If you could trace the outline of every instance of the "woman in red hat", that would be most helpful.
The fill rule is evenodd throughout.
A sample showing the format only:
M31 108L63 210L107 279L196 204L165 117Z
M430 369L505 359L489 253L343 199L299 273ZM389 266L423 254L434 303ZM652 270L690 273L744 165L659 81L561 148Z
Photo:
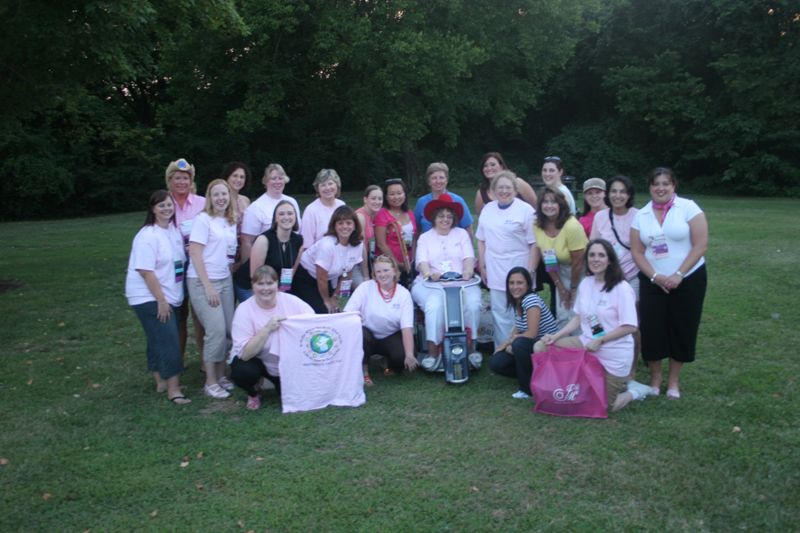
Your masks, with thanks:
M433 227L419 237L416 247L416 262L418 274L411 291L414 301L425 311L425 327L429 358L423 359L423 368L430 370L429 366L437 360L445 329L443 296L439 289L426 286L425 281L430 280L436 281L446 272L456 272L466 279L473 278L475 266L475 254L472 242L467 231L457 226L464 213L462 205L452 199L446 192L427 204L424 213L426 219L433 221ZM472 340L476 339L480 310L480 290L477 284L463 289L463 310L465 326L470 329ZM481 365L480 353L475 352L468 357L475 368Z

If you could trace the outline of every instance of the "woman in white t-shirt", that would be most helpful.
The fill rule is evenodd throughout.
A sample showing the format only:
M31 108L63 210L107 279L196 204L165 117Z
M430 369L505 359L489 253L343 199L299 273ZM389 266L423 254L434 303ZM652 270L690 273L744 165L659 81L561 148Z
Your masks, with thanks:
M554 344L566 347L584 348L595 355L605 369L608 404L612 411L616 411L624 407L632 400L645 398L645 392L638 388L625 386L633 362L634 346L632 335L638 327L635 296L632 288L624 279L616 254L611 244L603 239L589 241L584 259L586 276L579 285L573 309L575 314L568 324L554 334L545 336L533 346L535 352L546 351L546 346ZM580 337L568 336L579 328Z
M694 361L697 337L707 283L704 254L708 244L708 225L704 214L694 201L676 196L677 179L669 168L658 167L651 172L649 182L651 201L638 212L632 224L631 235L631 253L639 269L642 354L651 371L651 394L659 395L662 378L662 359L669 358L667 397L675 400L681 397L679 379L683 364Z
M263 378L272 382L276 389L280 394L279 357L272 348L273 334L278 328L280 321L291 315L314 313L310 306L295 296L279 291L277 271L268 265L263 265L255 270L251 279L253 296L240 304L234 315L232 326L232 348L229 360L232 382L246 392L248 396L246 407L254 411L261 407L261 397L257 387L258 382Z
M211 397L221 399L229 397L233 385L224 375L226 357L229 346L230 331L234 308L234 296L230 266L234 263L237 249L236 228L236 213L230 200L230 188L224 180L216 179L209 184L206 195L207 200L205 210L195 218L190 237L189 253L191 261L187 273L187 285L192 304L205 330L203 359L206 373L205 394Z
M577 212L576 203L574 197L568 187L563 184L562 180L564 172L563 165L561 158L557 156L549 156L544 158L541 174L542 179L545 185L560 191L564 196L567 201L569 208L570 215L576 216Z
M513 268L519 266L527 268L530 272L534 272L539 260L539 255L534 230L535 210L526 202L517 197L516 175L510 171L502 171L495 176L491 184L491 190L495 199L487 204L481 212L477 233L479 263L484 283L490 290L491 311L493 322L493 336L495 347L508 338L514 325L514 312L507 305L506 278L509 271Z
M387 375L401 372L405 369L409 371L415 370L418 364L414 351L413 328L413 302L409 291L399 283L399 268L393 256L384 253L376 258L373 265L374 279L361 284L354 292L343 310L360 312L362 321L364 360L364 381L367 386L374 385L368 371L368 360L371 355L378 354L386 357L388 364L386 371Z
M357 268L364 279L368 279L366 260L366 250L362 240L359 222L353 210L345 205L341 205L334 212L330 219L325 235L303 252L297 272L292 284L294 294L310 305L317 314L334 313L341 309L353 290L353 273Z
M173 200L166 190L157 190L150 197L145 223L134 238L126 276L125 293L128 301L143 326L147 342L147 366L154 376L157 392L167 392L168 399L176 404L185 404L191 401L182 395L178 378L183 370L177 320L179 311L184 299L183 283L185 255L182 237L175 225L175 209Z

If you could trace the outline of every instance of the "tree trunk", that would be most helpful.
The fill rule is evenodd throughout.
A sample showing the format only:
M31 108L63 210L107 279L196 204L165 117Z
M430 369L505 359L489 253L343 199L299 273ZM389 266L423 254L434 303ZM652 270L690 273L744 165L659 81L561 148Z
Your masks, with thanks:
M415 142L408 142L403 151L403 155L405 167L405 180L410 194L419 195L421 186L420 179L420 170L417 147Z

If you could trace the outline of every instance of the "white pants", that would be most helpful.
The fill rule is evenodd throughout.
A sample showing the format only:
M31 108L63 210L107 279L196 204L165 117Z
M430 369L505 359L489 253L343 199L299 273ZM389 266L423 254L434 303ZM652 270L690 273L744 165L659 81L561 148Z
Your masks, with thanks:
M490 299L491 313L493 321L493 339L495 347L500 346L501 343L509 339L514 323L515 314L513 308L508 307L506 291L497 289L490 289Z
M225 361L230 347L231 327L234 310L234 302L232 278L230 276L220 280L211 280L211 283L218 292L220 303L217 307L210 307L204 287L199 278L188 278L187 287L193 308L205 330L203 356L204 361L217 363Z
M414 301L425 312L425 326L426 340L440 345L444 339L445 327L444 292L442 289L425 287L424 282L416 281L412 287L411 293ZM471 336L473 340L477 338L477 331L479 322L481 298L480 289L478 284L462 289L464 325L471 329Z

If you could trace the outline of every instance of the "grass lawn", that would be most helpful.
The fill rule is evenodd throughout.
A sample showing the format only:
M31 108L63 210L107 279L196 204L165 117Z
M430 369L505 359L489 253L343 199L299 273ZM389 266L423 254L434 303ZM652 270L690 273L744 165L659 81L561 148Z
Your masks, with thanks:
M365 407L282 415L274 391L259 412L247 412L241 390L229 401L203 398L197 353L191 348L183 384L192 404L181 408L157 394L145 368L144 335L122 292L131 240L144 216L140 213L73 220L0 224L0 280L19 280L23 286L0 294L0 493L0 530L124 531L129 530L334 531L691 530L797 530L800 519L799 332L796 307L800 286L796 273L800 252L794 244L799 200L699 197L710 223L709 284L696 362L685 368L681 401L650 398L604 420L568 419L531 414L529 402L511 399L516 383L482 369L466 386L445 386L442 377L422 374L389 378L377 374Z

